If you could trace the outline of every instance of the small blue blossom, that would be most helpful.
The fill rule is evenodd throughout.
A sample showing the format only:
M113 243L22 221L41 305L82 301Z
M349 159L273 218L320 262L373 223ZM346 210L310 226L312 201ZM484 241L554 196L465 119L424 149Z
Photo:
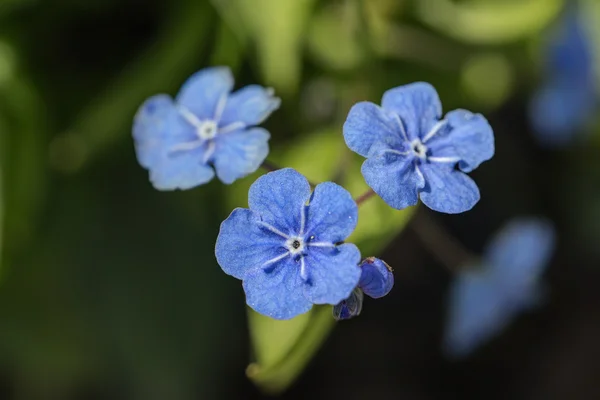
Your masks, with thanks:
M350 319L359 315L362 309L363 297L363 293L375 299L383 297L390 292L394 284L394 279L393 272L390 266L380 259L373 257L368 257L359 264L361 271L360 279L356 288L348 298L334 306L333 313L335 319L338 320Z
M539 279L548 263L554 247L555 233L551 224L545 220L532 218L514 220L504 227L489 244L484 254L482 262L483 267L470 267L458 275L450 288L449 307L444 346L446 351L450 356L459 357L465 356L477 347L502 331L510 322L514 316L539 304L543 294Z
M460 213L471 209L480 199L479 189L473 180L464 173L472 171L494 155L494 138L492 130L484 116L464 110L450 111L441 121L442 109L437 92L429 83L418 82L388 90L384 95L381 108L372 102L360 102L352 107L343 128L345 141L349 148L367 159L362 166L362 173L368 185L391 207L401 209L417 204L418 198L431 209L447 213Z
M386 296L391 290L394 284L394 278L392 269L386 262L374 257L368 257L360 265L362 271L358 286L365 294L372 298L377 299Z
M209 182L216 175L222 182L229 184L257 170L269 152L268 141L271 135L264 129L255 127L266 119L280 104L280 99L273 96L273 90L256 85L247 86L233 93L234 78L228 67L210 67L197 72L186 81L174 100L169 95L161 94L148 98L138 110L134 119L133 132L137 157L140 164L150 172L150 180L157 190L188 189Z
M541 144L552 147L564 146L572 142L578 132L582 130L593 115L596 107L594 64L591 39L586 32L582 19L576 6L570 6L566 11L549 37L545 55L544 66L545 81L541 87L534 95L531 101L529 111L530 118L534 132Z
M362 308L364 295L362 290L357 287L352 292L350 296L333 307L333 315L334 319L339 320L348 320L361 314Z
M238 208L222 223L216 244L216 258L224 272L243 281L247 304L258 313L277 319L289 319L310 310L313 304L336 304L349 297L360 278L361 270L358 266L361 254L355 245L343 242L355 228L358 216L358 208L348 191L335 183L327 182L317 185L312 193L309 181L295 170L287 168L263 175L254 182L249 191L249 209Z

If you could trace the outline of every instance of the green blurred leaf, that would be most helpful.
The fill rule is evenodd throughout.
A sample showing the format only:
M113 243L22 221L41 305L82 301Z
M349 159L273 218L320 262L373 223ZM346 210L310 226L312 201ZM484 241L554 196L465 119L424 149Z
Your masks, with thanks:
M251 0L213 0L218 6L222 13L228 14L224 18L228 21L238 21L242 24L238 29L241 35L247 35L256 44L260 66L265 83L274 86L279 92L289 95L297 91L300 84L302 52L306 26L316 0Z
M522 39L542 29L557 15L563 5L564 0L519 0L467 1L458 3L450 0L419 0L415 2L418 17L434 29L438 30L456 39L468 42L482 44L498 44Z
M248 367L247 374L262 390L272 393L282 392L297 379L313 356L324 341L335 324L330 306L315 307L309 312L287 321L279 321L248 311L249 326L255 361ZM335 179L344 185L355 197L368 189L359 170L363 159L347 150L340 129L327 129L304 137L287 148L285 152L273 155L273 159L277 159L282 167L293 167L315 183ZM357 244L364 255L376 255L403 228L414 211L414 207L403 211L394 210L377 197L373 197L360 207L358 226L354 233L348 240ZM237 188L231 192L235 198L232 202L239 206L242 196L247 196L247 185L244 193Z

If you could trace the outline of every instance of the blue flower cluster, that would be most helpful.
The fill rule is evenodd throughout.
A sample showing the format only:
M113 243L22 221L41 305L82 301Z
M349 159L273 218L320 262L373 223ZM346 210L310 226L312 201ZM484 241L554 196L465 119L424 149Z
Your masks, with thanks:
M520 218L512 221L503 228L489 244L479 265L469 266L458 275L450 289L448 316L444 344L447 354L454 357L463 357L504 329L514 316L539 304L543 294L539 279L547 264L554 248L555 234L553 226L547 220L536 218Z
M359 207L348 191L333 182L325 182L312 187L305 177L293 169L285 168L261 176L251 186L248 196L248 208L236 208L221 225L215 248L216 259L224 272L242 281L247 303L255 311L276 319L289 319L306 312L315 304L333 304L336 319L345 319L358 315L362 308L363 293L374 298L385 296L392 288L394 281L391 269L381 260L369 256L361 263L361 254L356 245L344 242L356 227ZM369 102L358 103L351 109L343 128L343 136L349 148L367 158L361 170L367 183L390 207L401 209L417 204L419 198L431 209L447 213L459 213L471 209L480 199L478 187L467 174L494 155L494 135L484 116L464 110L450 111L443 119L439 96L430 84L419 82L391 89L384 94L381 107ZM226 66L202 69L187 80L174 100L167 95L154 95L142 105L135 116L133 134L138 162L150 172L150 182L159 190L189 189L208 182L216 175L222 182L229 184L257 170L268 155L269 132L258 127L281 103L271 90L253 84L233 93L233 76Z
M559 21L553 34L549 37L544 61L545 73L545 80L541 87L532 98L529 111L530 118L536 137L541 144L551 147L564 146L572 142L592 116L597 106L596 86L593 57L593 44L583 25L580 10L574 5L570 5Z

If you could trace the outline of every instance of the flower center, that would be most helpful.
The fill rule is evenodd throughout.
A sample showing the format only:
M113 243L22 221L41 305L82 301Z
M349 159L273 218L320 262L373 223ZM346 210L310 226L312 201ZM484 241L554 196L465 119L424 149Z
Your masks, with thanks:
M411 149L414 154L418 157L422 159L426 159L428 149L426 145L423 144L420 140L416 139L411 142Z
M218 131L218 126L216 122L212 120L206 120L201 122L196 128L196 132L199 138L204 140L208 140L212 139L217 135Z
M304 246L304 241L302 238L298 237L292 237L286 240L285 246L291 254L295 255L300 253L304 250L305 244Z

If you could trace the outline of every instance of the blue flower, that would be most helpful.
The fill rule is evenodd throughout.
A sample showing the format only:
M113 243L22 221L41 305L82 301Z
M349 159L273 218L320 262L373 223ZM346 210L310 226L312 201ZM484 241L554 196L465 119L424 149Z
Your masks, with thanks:
M138 162L150 172L150 180L157 190L187 189L209 182L216 175L222 182L229 184L257 170L269 152L268 142L270 135L265 129L253 127L263 122L280 104L280 100L273 96L273 91L257 85L247 86L234 93L230 93L235 82L228 67L211 67L197 72L187 80L174 100L170 96L163 94L155 95L144 102L137 112L133 126L133 134Z
M572 142L578 132L582 130L593 115L596 105L595 80L593 54L591 40L586 33L577 7L573 6L568 8L548 40L544 62L545 82L534 95L530 103L529 114L534 132L541 144L552 147L564 146Z
M457 276L450 289L449 307L444 346L447 353L455 357L464 356L503 330L515 315L539 304L543 294L539 280L548 262L554 248L555 236L554 229L548 221L534 218L514 220L504 227L490 243L485 251L481 266L471 266Z
M472 171L494 155L494 139L491 127L483 116L464 110L450 111L441 121L442 109L438 94L429 83L418 82L389 90L384 94L381 107L369 102L360 102L352 107L343 128L345 141L349 148L367 159L362 165L362 173L368 185L391 207L401 209L417 204L418 198L431 209L447 213L459 213L471 209L478 201L480 197L478 188L474 181L464 173Z
M333 307L333 315L334 319L339 320L345 320L350 319L359 315L362 311L363 299L364 295L362 290L358 287L353 290L351 294L348 298L343 300L339 303Z
M333 315L336 320L350 319L359 315L362 309L363 297L363 293L375 299L383 297L390 292L394 284L394 279L391 267L381 260L374 257L368 257L360 263L361 275L357 286L348 298L337 304L333 309Z
M358 216L358 209L349 192L335 183L327 182L317 185L312 194L309 182L295 170L286 168L262 176L255 181L249 191L249 209L238 208L222 223L216 245L216 258L224 272L242 280L247 304L256 311L276 319L289 319L310 310L313 304L336 304L348 297L359 281L361 270L358 266L361 254L355 245L342 242L355 230Z

